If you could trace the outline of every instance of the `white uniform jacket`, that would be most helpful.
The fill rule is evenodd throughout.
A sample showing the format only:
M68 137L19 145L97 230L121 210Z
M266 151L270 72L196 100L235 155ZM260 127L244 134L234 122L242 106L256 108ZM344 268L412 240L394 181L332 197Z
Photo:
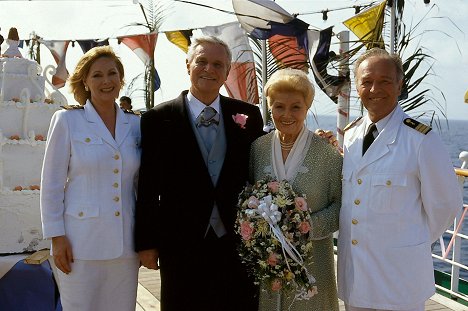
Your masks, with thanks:
M345 133L344 148L342 207L340 213L340 220L338 246L338 281L339 297L346 303L355 307L398 310L412 308L428 299L435 292L431 251L431 242L435 241L450 225L454 218L462 210L462 197L452 164L445 147L438 136L434 131L424 134L404 124L407 116L398 105L387 123L363 157L362 148L365 125L370 120L366 117Z
M83 109L62 110L56 112L52 118L48 134L41 181L41 213L44 238L66 235L71 243L74 259L101 260L137 256L133 250L133 233L137 175L140 161L140 118L136 115L125 113L116 105L117 117L116 117L115 140L92 105L88 100Z

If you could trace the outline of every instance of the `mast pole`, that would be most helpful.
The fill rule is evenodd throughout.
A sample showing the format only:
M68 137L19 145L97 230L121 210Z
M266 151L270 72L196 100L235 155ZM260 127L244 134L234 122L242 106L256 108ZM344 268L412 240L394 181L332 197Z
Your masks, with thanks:
M393 0L392 2L391 0L390 15L390 44L389 42L390 49L390 53L392 54L396 53L396 1L398 0Z
M265 92L264 88L267 81L267 63L266 40L261 40L262 63L262 94L261 99L262 111L263 121L264 125L267 125L269 120L267 101L266 99Z
M344 142L344 130L345 126L349 123L349 112L351 83L349 79L345 81L343 87L342 87L338 96L337 119L337 139L340 146L342 147ZM340 62L339 71L339 76L349 76L349 60L346 56L349 50L349 31L341 31L337 36L340 42L340 54L342 58Z

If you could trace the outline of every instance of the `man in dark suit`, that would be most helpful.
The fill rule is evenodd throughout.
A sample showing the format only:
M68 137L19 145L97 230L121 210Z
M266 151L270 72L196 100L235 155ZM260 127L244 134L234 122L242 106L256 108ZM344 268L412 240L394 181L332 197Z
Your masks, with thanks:
M262 119L258 108L241 101L221 96L219 90L227 78L230 69L231 53L226 44L215 37L200 37L194 39L188 51L186 63L191 82L190 91L185 91L176 99L160 104L143 115L141 120L142 140L142 155L136 211L135 237L136 249L144 266L161 271L161 311L241 311L258 310L257 289L248 276L237 252L234 226L238 196L246 182L248 174L248 161L251 142L262 134Z

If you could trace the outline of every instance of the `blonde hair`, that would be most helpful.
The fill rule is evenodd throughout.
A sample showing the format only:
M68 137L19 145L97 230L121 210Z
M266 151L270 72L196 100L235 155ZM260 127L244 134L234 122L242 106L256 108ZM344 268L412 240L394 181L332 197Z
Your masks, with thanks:
M90 68L95 61L101 58L108 58L113 60L116 64L117 69L119 73L120 79L120 87L122 88L124 84L124 69L121 61L119 57L114 53L113 49L109 46L99 46L101 47L96 47L90 50L83 55L76 66L75 70L71 76L68 79L70 87L70 92L73 93L75 100L81 105L85 104L87 99L91 98L91 92L85 90L84 80L86 79L89 72Z
M265 94L270 108L274 100L275 95L282 92L295 92L300 93L303 97L308 108L310 108L315 95L315 89L306 74L306 73L298 69L286 68L277 71L272 75L268 81L265 86Z

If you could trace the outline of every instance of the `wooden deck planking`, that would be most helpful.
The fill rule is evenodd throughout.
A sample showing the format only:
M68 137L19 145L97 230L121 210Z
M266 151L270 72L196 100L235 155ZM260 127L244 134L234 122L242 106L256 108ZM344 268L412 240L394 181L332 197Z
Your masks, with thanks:
M160 311L159 298L160 300L160 276L159 271L150 270L142 267L139 274L139 282L137 298L137 311ZM444 297L437 294L425 303L425 311L462 311L467 309ZM340 311L345 311L344 304L340 299L339 304Z
M159 292L159 284L157 285L153 282L149 282L145 283L147 287L143 286L141 280L139 280L138 288L137 293L137 298L136 311L160 311L160 307L159 298L161 297L155 297L156 292ZM159 276L159 273L149 273L145 273L146 277L150 278L153 275L156 279L156 274ZM148 288L152 289L153 291L152 293ZM140 275L142 274L140 269Z

